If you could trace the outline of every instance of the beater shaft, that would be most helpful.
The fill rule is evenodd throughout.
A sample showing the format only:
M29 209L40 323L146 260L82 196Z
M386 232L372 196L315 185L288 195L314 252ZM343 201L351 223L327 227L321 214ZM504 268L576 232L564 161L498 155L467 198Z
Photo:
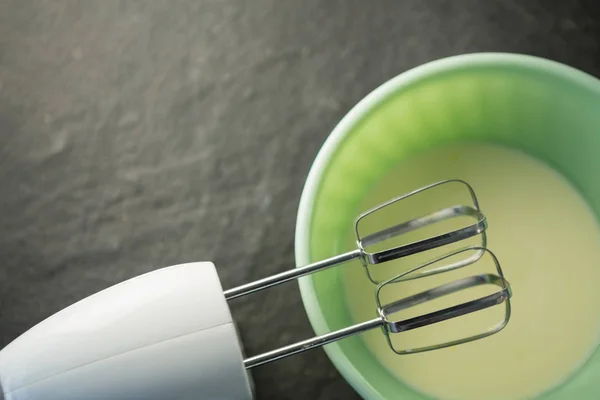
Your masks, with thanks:
M224 291L225 299L229 300L253 293L311 274L361 257L363 253L358 249L342 254L301 267L293 269L277 274Z
M325 345L345 338L384 325L384 320L382 316L377 318L331 332L318 336L293 344L255 356L248 358L244 360L244 366L248 369L309 350L320 347Z

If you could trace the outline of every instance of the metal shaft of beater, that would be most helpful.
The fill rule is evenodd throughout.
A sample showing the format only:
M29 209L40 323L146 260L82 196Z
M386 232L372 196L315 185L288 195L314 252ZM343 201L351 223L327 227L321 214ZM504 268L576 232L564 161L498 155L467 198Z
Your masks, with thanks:
M361 250L357 249L352 251L323 260L301 267L293 269L234 288L224 291L224 295L227 300L233 299L260 291L301 277L307 275L359 258L362 256Z
M259 355L248 358L244 360L244 367L248 369L258 366L309 350L320 347L325 345L356 334L382 326L385 323L383 317L377 317L377 318L321 335Z

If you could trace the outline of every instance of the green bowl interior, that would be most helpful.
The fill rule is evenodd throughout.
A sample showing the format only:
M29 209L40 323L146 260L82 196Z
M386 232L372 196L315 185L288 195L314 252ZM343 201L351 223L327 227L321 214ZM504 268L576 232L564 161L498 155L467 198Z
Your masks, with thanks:
M298 219L296 253L298 265L332 256L348 249L348 238L361 201L372 186L406 156L456 141L488 141L518 148L545 161L561 172L582 192L597 214L600 209L600 185L596 173L600 171L600 82L588 75L555 62L527 56L504 54L475 54L436 61L403 74L380 87L355 107L336 128L324 146L311 170L302 198ZM326 350L335 365L362 396L369 399L425 399L395 379L373 357L358 336L329 345ZM345 304L345 296L339 267L300 280L300 286L308 315L317 333L347 326L351 320ZM573 379L544 396L545 399L591 398L600 392L600 352L596 351L592 358Z

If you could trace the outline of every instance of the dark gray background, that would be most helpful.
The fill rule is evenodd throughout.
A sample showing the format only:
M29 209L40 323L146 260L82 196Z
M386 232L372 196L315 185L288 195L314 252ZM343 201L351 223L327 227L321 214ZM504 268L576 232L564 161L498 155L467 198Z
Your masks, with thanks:
M73 302L123 280L163 266L195 260L214 260L226 288L293 267L294 218L304 180L318 149L338 120L358 101L382 82L409 68L443 56L480 51L524 52L560 60L600 77L600 11L596 1L328 1L324 0L284 1L48 1L0 0L0 335L2 347L37 322ZM232 308L249 355L311 335L295 283L235 303ZM258 399L358 399L320 350L254 370Z

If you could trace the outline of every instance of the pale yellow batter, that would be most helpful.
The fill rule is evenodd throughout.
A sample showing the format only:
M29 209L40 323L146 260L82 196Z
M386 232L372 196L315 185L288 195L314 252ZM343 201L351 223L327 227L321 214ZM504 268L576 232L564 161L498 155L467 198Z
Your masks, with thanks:
M472 343L427 353L399 356L390 351L381 332L376 330L361 335L367 346L394 375L415 389L435 398L469 400L504 400L533 398L565 381L584 363L594 350L600 336L600 230L595 216L585 201L565 178L543 163L518 151L498 146L473 144L437 149L403 161L393 172L379 183L364 202L366 208L394 196L439 180L457 178L467 181L474 187L489 224L488 235L489 247L498 256L505 274L513 287L512 316L507 327L497 335ZM400 347L408 348L430 342L439 342L473 330L490 321L490 314L470 316L457 323L396 335L394 341ZM373 288L361 268L347 268L344 276L350 313L356 322L372 318L374 309ZM424 214L434 209L455 204L452 195L436 201L410 202L410 213ZM385 267L381 274L390 274L390 268L400 271L407 268L406 260ZM397 286L404 293L414 292L419 282Z

